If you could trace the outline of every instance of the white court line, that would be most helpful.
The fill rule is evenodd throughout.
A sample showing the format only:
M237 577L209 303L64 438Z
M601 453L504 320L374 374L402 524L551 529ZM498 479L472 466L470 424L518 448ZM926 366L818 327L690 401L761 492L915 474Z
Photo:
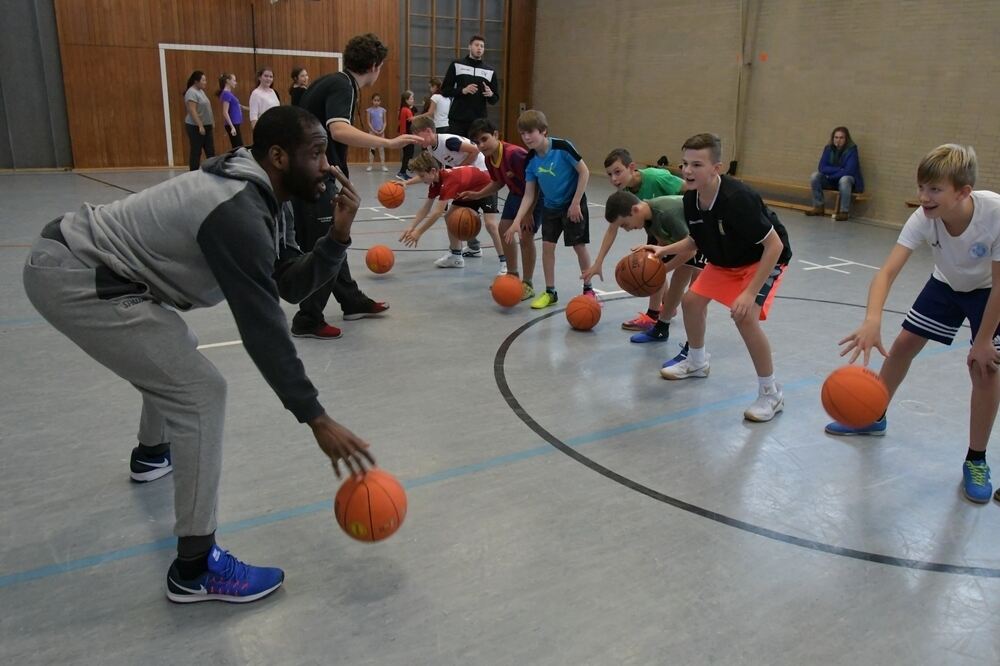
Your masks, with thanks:
M628 293L623 290L607 291L600 290L595 288L594 291L597 294L601 296L610 296Z
M821 269L825 269L849 275L851 273L832 266L848 265L850 264L837 264L829 266L823 265L808 261L799 259L800 263L808 264L809 267L802 269L806 271Z
M242 340L234 340L236 341L231 341L215 343L200 345L196 348L199 350L215 348L238 345L242 345Z
M863 263L831 256L828 258L838 261L847 263L844 265L856 265L868 268L874 270L880 270L880 268L875 266L868 265Z

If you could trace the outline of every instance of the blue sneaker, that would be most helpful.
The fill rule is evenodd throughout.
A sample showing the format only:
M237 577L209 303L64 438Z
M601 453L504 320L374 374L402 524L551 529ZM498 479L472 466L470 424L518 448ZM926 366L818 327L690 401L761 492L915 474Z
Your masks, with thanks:
M181 580L175 562L169 569L167 579L167 596L170 601L178 603L190 603L215 600L233 603L246 603L255 601L268 595L280 587L284 578L284 572L277 568L251 566L240 561L229 553L214 545L207 558L208 571L193 580Z
M681 347L681 351L678 355L662 364L661 368L669 368L685 360L688 356L689 346L686 341Z
M987 503L994 492L990 480L990 470L986 461L972 461L966 460L963 469L963 479L965 496L971 501L978 503Z
M655 333L655 326L643 331L630 336L630 342L635 343L647 343L666 342L669 338L669 331L660 333Z
M135 447L132 451L130 461L130 477L133 482L144 483L160 478L173 471L169 447L164 454L159 456L148 457L142 454L139 447Z
M867 426L859 428L853 428L837 422L831 422L825 428L825 433L837 436L873 436L880 437L885 435L887 427L887 417L882 417L881 419Z

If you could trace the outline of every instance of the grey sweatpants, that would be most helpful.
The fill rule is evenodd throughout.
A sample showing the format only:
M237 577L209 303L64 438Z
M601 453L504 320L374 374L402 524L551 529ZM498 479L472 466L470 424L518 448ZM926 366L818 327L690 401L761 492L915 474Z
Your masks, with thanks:
M127 295L105 299L97 294L97 270L82 263L66 246L57 241L39 237L32 248L23 271L23 281L28 298L43 317L97 361L138 389L142 396L139 441L149 446L170 440L175 484L175 535L180 536L203 536L215 532L218 487L220 477L226 391L226 382L214 365L197 350L197 339L180 316L144 295Z

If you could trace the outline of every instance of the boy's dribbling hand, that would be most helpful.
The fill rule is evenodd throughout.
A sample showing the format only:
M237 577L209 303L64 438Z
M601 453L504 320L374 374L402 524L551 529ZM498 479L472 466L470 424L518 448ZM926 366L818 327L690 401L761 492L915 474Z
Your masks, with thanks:
M323 414L308 423L311 428L318 444L323 451L330 459L337 479L341 478L340 462L342 462L350 475L361 475L365 470L366 466L371 467L375 465L374 457L368 452L369 445L348 429L335 421L327 415Z
M413 227L415 226L410 226L402 233L398 240L408 247L416 247L422 234Z
M604 280L603 275L602 269L602 265L595 263L581 273L581 279L585 282L589 281L596 275L601 278L602 282Z
M851 354L848 362L853 364L858 357L863 353L863 366L868 367L872 349L877 349L885 358L889 357L882 344L880 333L880 323L866 320L855 332L838 342L838 345L846 345L840 353L841 357Z
M641 245L631 248L630 252L635 253L635 252L644 251L649 253L653 257L658 258L662 256L661 247L654 245L650 245Z

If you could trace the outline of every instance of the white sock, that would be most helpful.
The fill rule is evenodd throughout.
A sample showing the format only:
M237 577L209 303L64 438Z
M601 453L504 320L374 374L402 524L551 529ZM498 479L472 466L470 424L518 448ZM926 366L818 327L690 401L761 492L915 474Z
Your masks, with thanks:
M776 392L776 384L775 379L773 374L766 377L762 377L758 376L759 388L761 392Z
M699 368L703 366L707 363L706 352L704 347L700 348L689 347L688 354L688 359L689 363L692 367Z

